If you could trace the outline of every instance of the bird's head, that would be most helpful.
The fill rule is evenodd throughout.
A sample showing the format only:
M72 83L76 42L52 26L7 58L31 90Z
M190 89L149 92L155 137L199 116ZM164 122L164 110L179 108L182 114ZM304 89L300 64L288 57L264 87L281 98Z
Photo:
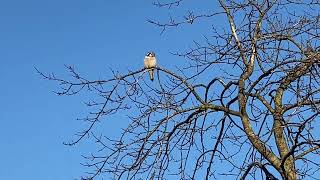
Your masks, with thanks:
M151 52L148 52L146 56L151 57L155 57L155 53L153 51L149 51Z

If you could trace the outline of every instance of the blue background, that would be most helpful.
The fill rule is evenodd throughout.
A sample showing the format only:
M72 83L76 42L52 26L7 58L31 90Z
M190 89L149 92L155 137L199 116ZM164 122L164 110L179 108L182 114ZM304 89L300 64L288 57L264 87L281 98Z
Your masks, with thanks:
M159 64L168 68L173 68L183 63L185 59L175 57L169 53L188 49L193 40L203 39L203 35L210 31L210 26L204 21L192 26L187 25L171 29L160 35L161 29L147 23L148 18L167 22L169 16L180 17L190 9L195 9L200 13L217 8L211 1L202 0L197 3L200 7L185 5L190 8L174 9L158 8L152 5L152 1L144 0L140 1L72 0L57 0L53 1L45 0L12 0L8 1L0 1L0 103L0 179L13 180L22 179L61 180L79 178L86 170L80 164L83 160L81 156L90 152L90 144L82 143L72 147L62 145L62 143L73 139L76 132L81 130L82 125L75 119L86 114L87 110L83 102L91 98L82 95L71 97L60 97L51 92L57 89L57 84L44 80L36 73L34 66L43 72L49 73L53 72L61 77L69 77L63 65L74 65L79 72L84 76L92 78L110 78L110 67L125 73L128 69L133 70L142 68L144 54L151 49L157 52ZM116 127L121 127L121 119L110 119L110 128L105 133L110 136L114 136L121 131Z

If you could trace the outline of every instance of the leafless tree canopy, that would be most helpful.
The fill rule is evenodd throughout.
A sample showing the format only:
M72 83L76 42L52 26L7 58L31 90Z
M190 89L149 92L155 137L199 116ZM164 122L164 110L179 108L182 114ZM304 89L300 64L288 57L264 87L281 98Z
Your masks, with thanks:
M320 97L319 91L320 51L319 47L320 19L320 0L220 0L211 2L216 10L205 14L189 11L178 19L174 19L164 22L149 19L149 22L159 28L163 35L172 28L187 28L201 21L207 22L211 31L201 43L194 43L194 48L173 54L172 59L182 55L186 60L186 66L178 69L169 69L157 66L155 81L151 84L144 68L121 73L114 71L113 78L102 80L89 80L77 73L73 67L66 67L74 75L72 80L42 73L40 74L48 80L56 81L60 86L59 95L73 95L82 91L96 93L87 105L93 110L83 119L88 126L67 145L74 145L88 137L93 139L101 148L86 157L84 165L89 172L85 179L91 179L111 174L116 179L165 179L174 177L182 179L213 179L225 176L230 179L291 179L320 178L319 170L320 166L319 149L320 145L319 110ZM121 136L117 139L111 139L94 131L95 127L108 122L108 118L117 113L127 113L130 122L125 130L118 129ZM154 2L155 8L184 8L186 1L159 1ZM224 18L224 25L211 24ZM201 6L201 2L193 1L193 7Z

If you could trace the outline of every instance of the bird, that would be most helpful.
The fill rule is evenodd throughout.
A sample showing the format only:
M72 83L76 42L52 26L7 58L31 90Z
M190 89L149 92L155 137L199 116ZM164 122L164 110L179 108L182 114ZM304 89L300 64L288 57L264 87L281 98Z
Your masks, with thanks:
M156 61L155 53L151 51L147 53L144 59L144 67L147 68L149 73L150 79L152 82L154 79L154 73L157 62Z

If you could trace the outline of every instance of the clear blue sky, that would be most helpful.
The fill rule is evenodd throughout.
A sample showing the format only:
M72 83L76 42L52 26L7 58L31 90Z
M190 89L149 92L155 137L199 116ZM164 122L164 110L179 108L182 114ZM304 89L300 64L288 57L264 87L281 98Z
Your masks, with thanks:
M166 20L169 15L176 15L178 11L157 8L152 5L152 1L145 0L137 1L77 0L2 0L0 4L0 80L1 84L0 93L0 139L1 143L0 154L0 179L11 180L25 179L42 180L64 180L77 178L84 173L85 169L79 164L83 160L81 155L91 151L86 143L81 143L75 147L62 146L63 142L72 139L74 134L81 128L75 119L87 112L83 102L90 97L58 97L50 91L57 89L55 84L44 80L35 72L34 66L44 72L54 72L59 76L68 77L63 65L74 65L85 76L96 78L106 78L110 75L109 66L124 73L128 69L137 69L142 67L144 54L150 49L156 51L161 65L170 68L178 64L184 60L170 55L169 51L184 50L190 46L193 40L201 39L210 29L205 23L200 23L194 27L172 29L161 35L159 29L146 22L147 18L154 19ZM213 4L205 4L210 1L202 0L201 6L191 8L197 8L200 12L215 8ZM113 136L117 132L117 128L110 128L109 135ZM110 127L117 127L117 120L110 120ZM190 9L179 9L179 12L184 12Z

